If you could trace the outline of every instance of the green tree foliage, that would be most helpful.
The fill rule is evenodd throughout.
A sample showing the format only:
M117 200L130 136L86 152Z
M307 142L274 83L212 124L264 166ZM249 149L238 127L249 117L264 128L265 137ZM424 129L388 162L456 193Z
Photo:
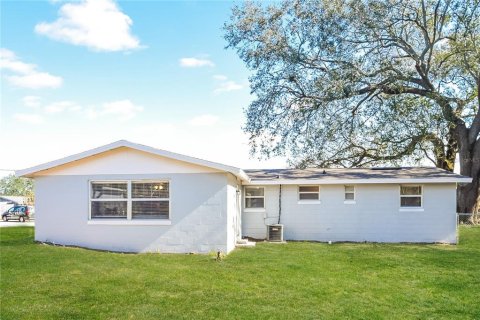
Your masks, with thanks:
M246 110L247 122L244 129L249 134L252 152L268 157L274 155L286 155L295 167L313 166L326 167L332 166L351 167L393 164L419 163L428 159L438 167L453 171L456 153L460 154L460 173L473 178L473 183L459 187L458 211L471 213L479 198L480 162L480 99L478 94L480 86L480 0L345 0L318 0L313 1L288 1L266 5L262 3L247 3L234 7L231 18L224 26L228 47L235 49L239 56L253 72L250 79L252 92L256 98Z
M22 196L27 197L29 203L33 203L34 195L34 191L33 182L31 179L25 178L16 177L16 176L12 174L0 179L0 194L3 195L18 196Z

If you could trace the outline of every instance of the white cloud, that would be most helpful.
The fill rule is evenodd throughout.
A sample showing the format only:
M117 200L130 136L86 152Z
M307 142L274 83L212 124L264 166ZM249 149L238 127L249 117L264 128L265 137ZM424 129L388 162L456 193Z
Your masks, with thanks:
M135 105L131 101L127 99L128 100L121 100L110 102L105 103L99 108L91 107L86 111L87 116L91 119L95 119L101 117L107 116L112 117L120 121L125 121L130 119L136 116L139 112L143 111L143 107Z
M15 53L12 51L4 48L0 48L0 58L5 59L15 59L16 57Z
M207 115L203 115L192 118L188 123L191 125L196 126L209 126L213 125L218 122L219 118L218 116L211 115L205 114Z
M26 96L22 98L22 100L23 104L27 107L34 108L38 108L40 105L41 98L37 96Z
M181 67L193 68L200 67L208 66L209 67L214 67L215 65L211 60L202 58L196 58L190 57L188 58L181 58L179 61Z
M36 108L41 108L45 116L46 115L59 114L65 112L75 113L79 116L85 117L88 119L111 119L115 121L123 121L131 119L144 109L142 106L138 106L127 99L108 102L101 104L96 104L85 107L74 101L66 101L68 100L52 102L47 104L42 104L40 97L32 96L27 96L22 99L25 106Z
M0 69L5 69L13 72L18 73L26 74L31 73L35 70L36 66L32 64L28 64L23 62L19 60L15 53L9 50L4 48L0 48Z
M13 118L17 121L30 124L39 124L43 122L43 117L39 115L33 114L19 113L17 113L13 115Z
M97 51L122 51L142 48L140 42L131 32L130 28L132 24L131 18L120 10L116 3L111 0L85 0L78 3L69 3L62 5L59 11L59 18L53 22L41 22L35 26L35 31L52 39L90 48Z
M103 104L103 109L102 113L105 115L109 115L118 116L122 119L129 119L135 116L139 112L143 111L143 107L137 106L133 104L130 100L119 100L121 101L116 101Z
M229 78L223 75L214 75L213 77L217 82L216 88L214 89L214 93L217 94L224 92L239 90L244 88L244 86L234 81L230 80L227 79Z
M48 88L57 88L62 85L63 81L61 77L52 75L46 72L39 72L36 65L22 62L15 54L15 53L7 49L2 48L0 51L0 68L14 73L15 75L4 76L11 84L20 87L33 89Z
M76 111L81 109L81 107L71 101L58 101L60 102L55 102L46 106L45 108L45 112L50 114L63 112L64 110Z
M229 78L227 76L219 74L215 75L212 77L216 80L225 81Z
M215 88L214 92L217 93L233 91L235 90L239 90L243 88L244 87L240 84L230 80L231 81L226 81L221 83Z
M45 72L34 72L34 73L23 75L8 76L6 77L9 81L12 84L19 87L34 89L47 88L57 88L61 86L64 80L61 77L55 76Z

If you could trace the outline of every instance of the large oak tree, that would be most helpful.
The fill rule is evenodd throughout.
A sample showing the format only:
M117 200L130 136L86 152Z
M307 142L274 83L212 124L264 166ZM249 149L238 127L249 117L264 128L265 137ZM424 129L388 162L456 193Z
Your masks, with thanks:
M252 151L266 156L287 155L293 165L300 167L313 166L336 166L349 167L391 164L422 163L429 160L437 167L453 171L456 154L459 154L460 174L474 178L472 183L459 186L458 207L459 212L471 212L479 200L480 160L480 96L480 0L384 0L318 0L314 1L288 1L266 5L259 3L247 3L234 7L230 19L225 25L225 36L229 48L233 48L252 71L250 82L255 99L246 110L247 120L245 131L249 134Z

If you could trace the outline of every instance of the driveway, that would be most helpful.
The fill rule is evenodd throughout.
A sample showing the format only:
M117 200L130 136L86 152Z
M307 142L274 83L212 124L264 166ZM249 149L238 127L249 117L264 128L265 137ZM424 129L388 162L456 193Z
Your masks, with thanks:
M6 227L10 227L27 226L34 226L34 221L21 222L15 221L11 221L3 222L5 221L0 221L0 228Z

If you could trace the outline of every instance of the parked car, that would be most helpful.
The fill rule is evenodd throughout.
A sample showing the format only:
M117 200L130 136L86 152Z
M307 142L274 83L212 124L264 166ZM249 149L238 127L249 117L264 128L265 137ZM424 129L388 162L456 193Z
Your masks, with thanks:
M25 205L18 205L13 207L12 207L2 214L2 219L3 221L14 220L19 220L20 222L24 222L33 218L34 212L34 207Z

